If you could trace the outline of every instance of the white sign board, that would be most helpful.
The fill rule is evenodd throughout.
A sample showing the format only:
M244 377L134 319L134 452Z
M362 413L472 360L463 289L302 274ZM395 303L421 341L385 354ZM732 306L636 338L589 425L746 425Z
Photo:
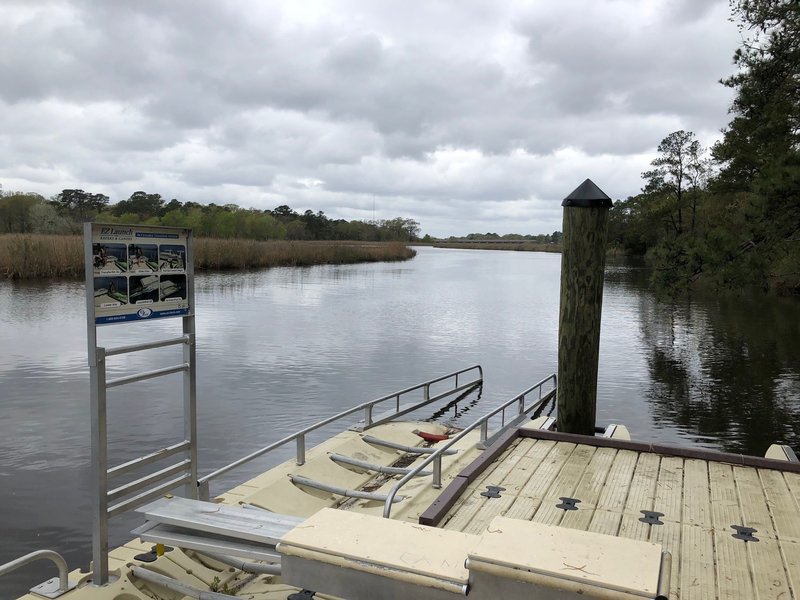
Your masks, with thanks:
M94 296L95 324L110 324L119 322L189 315L193 308L190 304L193 269L191 263L191 230L182 228L153 227L103 224L91 224L91 254L86 256L88 274L91 267Z

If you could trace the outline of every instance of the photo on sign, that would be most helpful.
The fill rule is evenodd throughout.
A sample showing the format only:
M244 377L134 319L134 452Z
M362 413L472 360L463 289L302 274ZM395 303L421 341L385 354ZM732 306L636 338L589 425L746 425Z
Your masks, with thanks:
M146 276L130 276L130 283L129 298L131 304L139 305L142 304L151 304L159 301L159 275L148 275Z
M128 248L129 264L129 273L151 273L159 270L158 247L156 244L129 244Z
M184 271L186 267L186 249L184 245L160 245L159 250L159 255L160 269L163 272L178 271Z
M128 304L128 283L126 277L118 276L113 277L98 277L94 278L94 290L95 308L110 308L117 307Z
M175 302L187 299L186 280L186 275L162 275L160 281L160 298L162 302Z
M93 254L94 274L119 273L125 273L128 269L128 265L127 248L125 244L113 243L95 243L92 248Z

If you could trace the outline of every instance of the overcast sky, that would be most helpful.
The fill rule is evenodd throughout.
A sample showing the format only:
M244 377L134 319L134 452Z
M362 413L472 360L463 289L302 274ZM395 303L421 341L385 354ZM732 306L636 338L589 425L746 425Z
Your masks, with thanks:
M104 0L0 0L0 181L5 191L34 191L50 196L67 187L108 194L113 203L140 189L183 201L229 203L264 209L286 204L298 210L323 210L330 218L366 219L402 216L419 220L423 233L440 236L482 232L548 233L561 228L561 200L588 176L614 199L638 193L644 171L661 139L676 129L692 130L708 146L729 120L731 93L717 81L733 72L731 57L740 40L726 0L430 0L426 1Z

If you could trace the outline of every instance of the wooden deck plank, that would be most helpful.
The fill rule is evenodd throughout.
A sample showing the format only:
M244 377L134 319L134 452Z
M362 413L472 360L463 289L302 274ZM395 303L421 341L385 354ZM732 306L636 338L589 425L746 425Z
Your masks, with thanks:
M527 451L527 447L520 448L520 443L527 440L518 439L513 442L502 454L479 475L475 479L469 486L468 491L476 490L484 490L486 485L492 484L491 481L498 481L507 475L507 474L517 463L522 455Z
M605 509L596 508L591 515L591 520L587 530L591 532L617 536L619 532L622 516L622 512L603 510Z
M702 527L687 525L681 527L680 592L679 599L684 600L707 600L714 597L716 590L713 533Z
M566 511L561 521L561 526L582 530L588 530L597 504L602 493L612 465L617 453L617 449L605 448L598 448L582 476L574 493L574 497L582 500L576 511Z
M774 505L770 508L764 483L776 483L782 479L779 472L772 471L777 476L773 482L768 475L764 481L754 467L734 467L733 471L745 525L757 529L755 535L760 541L746 544L749 556L754 587L759 598L776 598L790 595L786 568L781 550L776 538L777 534L773 520ZM780 488L771 488L769 493L775 498L780 494Z
M711 517L714 534L716 565L717 589L720 598L755 598L750 563L745 543L732 537L734 531L730 526L734 524L743 524L743 518L738 496L733 467L729 464L710 462L708 466L711 509Z
M708 465L706 461L695 459L685 459L684 464L684 475L682 523L710 528L712 524L710 501L710 493Z
M532 518L536 522L553 525L559 525L565 513L570 512L558 507L561 502L561 497L575 498L575 492L582 477L596 451L595 447L582 445L576 447L549 488L542 503ZM577 505L580 511L582 502Z
M759 542L739 542L746 546L752 568L752 576L757 598L790 598L791 596L788 578L780 546L777 540L773 538L761 537ZM760 532L754 535L758 536Z
M718 598L723 599L740 600L746 598L750 599L755 597L749 565L749 560L745 543L732 537L730 531L719 530L715 529L713 534L714 538L715 558L715 568L717 591Z
M643 517L642 510L652 510L656 492L657 481L661 459L660 455L645 453L640 453L631 483L620 526L619 536L645 541L649 539L651 526L638 520Z
M800 474L794 473L790 473L784 472L784 477L787 484L796 503L800 506Z
M793 495L783 473L774 470L760 469L759 474L767 501L767 505L773 519L777 536L783 541L792 541L800 543L800 503Z
M461 528L464 533L479 534L484 532L493 518L499 515L504 515L516 500L521 489L533 475L538 467L551 451L553 444L544 444L537 440L521 439L516 454L515 466L509 470L501 480L491 479L496 483L490 484L506 488L499 492L500 498L490 498L482 496L483 502L467 524ZM487 491L485 486L477 492Z
M521 439L520 450L526 450L519 459L515 468L510 471L501 481L500 485L515 496L519 495L520 491L529 480L552 449L553 444L548 444L544 441L525 439Z
M659 469L653 505L653 510L664 513L662 520L667 521L682 522L683 491L684 485L684 460L679 457L663 457Z
M669 521L665 521L663 526L650 526L650 542L662 545L662 551L668 551L672 556L672 561L670 577L670 592L669 596L671 599L680 598L679 593L681 566L681 524L676 522Z
M573 443L558 442L541 462L528 481L520 490L517 500L506 513L506 517L527 520L531 520L542 500L568 458L576 447ZM524 498L534 501L532 502L520 502Z
M742 525L743 520L736 485L734 480L733 467L728 464L708 462L712 523L714 529L726 534L732 533L731 525L736 524Z
M624 508L625 512L632 513L641 516L640 510L652 510L661 459L660 455L645 453L641 453L637 462Z
M792 542L786 542L782 541L779 543L785 562L791 591L794 599L800 599L800 543Z
M653 504L653 510L664 513L662 520L665 525L654 525L649 527L649 541L653 543L660 543L663 550L672 553L672 564L670 582L670 597L679 598L680 580L683 571L682 560L682 529L684 482L684 458L664 456L661 461Z
M498 498L487 498L487 500L480 508L471 520L460 530L465 533L478 535L484 533L492 519L496 516L505 514L517 498L513 495L503 495L505 492L500 492L501 496Z
M612 511L623 512L630 485L638 458L638 452L627 450L619 450L615 458L596 508Z
M486 489L487 481L503 478L510 469L509 462L512 457L518 457L520 452L524 453L528 449L521 450L519 442L523 440L517 440L491 465L472 482L443 520L440 526L446 529L461 531L467 526L476 513L480 510L487 498L479 494ZM555 442L549 442L552 447ZM516 464L516 458L513 463Z
M742 467L736 466L733 470L733 474L736 485L743 517L743 522L739 524L757 529L756 537L768 536L774 538L776 534L770 513L761 480L756 469L749 467Z
M641 541L649 541L650 537L650 529L655 526L641 522L639 519L643 517L641 513L637 515L626 513L622 513L621 518L618 536Z
M619 450L615 457L588 527L588 531L610 535L618 535L622 518L622 514L633 477L639 453L634 451L624 450Z

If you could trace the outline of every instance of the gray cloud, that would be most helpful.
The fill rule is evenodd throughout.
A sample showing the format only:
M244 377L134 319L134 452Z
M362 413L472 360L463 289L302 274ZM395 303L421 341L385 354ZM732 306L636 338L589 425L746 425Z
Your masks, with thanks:
M438 235L466 233L487 223L499 232L549 232L560 227L560 199L588 175L611 195L622 197L638 192L640 177L661 138L677 128L693 129L707 144L727 121L730 92L715 82L731 72L731 56L738 40L725 0L663 0L655 2L578 0L516 4L481 0L447 3L326 2L280 3L176 0L166 3L92 0L6 1L0 29L0 181L6 189L23 189L51 194L73 185L109 194L116 201L141 188L184 200L229 202L269 209L284 202L298 209L322 210L332 217L371 218L372 198L376 198L378 217L408 216L421 220L423 231Z

